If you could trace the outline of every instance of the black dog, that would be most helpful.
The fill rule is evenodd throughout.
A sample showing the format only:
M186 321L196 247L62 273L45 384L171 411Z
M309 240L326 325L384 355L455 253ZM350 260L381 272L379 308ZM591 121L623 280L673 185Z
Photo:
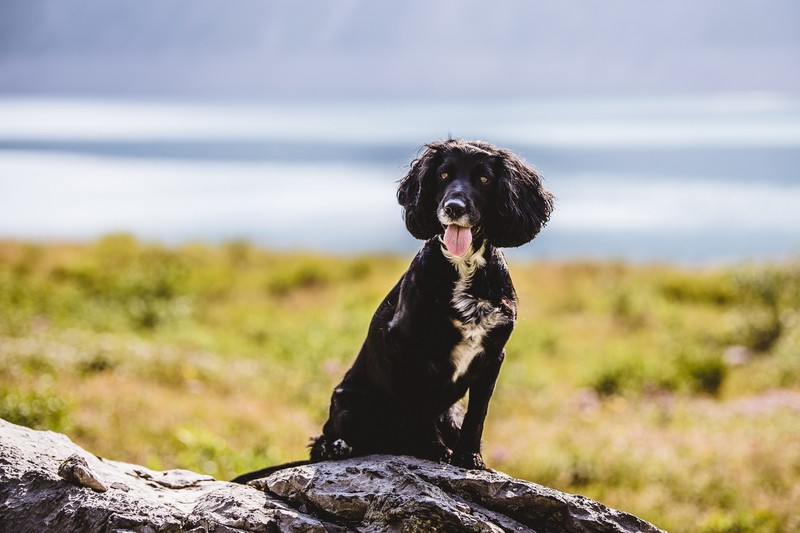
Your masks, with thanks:
M500 247L517 247L532 240L548 220L553 207L553 196L543 188L539 174L510 152L483 142L449 140L430 143L400 183L397 196L405 211L406 226L414 237L427 240L407 271L377 309L359 355L332 396L329 416L322 433L311 443L310 463L373 453L406 454L472 468L486 468L480 452L483 423L505 353L504 348L516 321L516 294ZM236 481L244 482L297 462L241 476ZM457 402L470 391L466 414Z

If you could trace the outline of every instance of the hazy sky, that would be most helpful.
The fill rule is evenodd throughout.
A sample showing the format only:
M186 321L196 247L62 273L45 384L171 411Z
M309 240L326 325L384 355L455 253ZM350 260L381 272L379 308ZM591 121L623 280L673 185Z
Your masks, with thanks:
M800 2L793 0L611 0L605 1L549 0L545 1L425 0L390 2L371 0L231 0L1 0L0 5L0 92L127 95L374 97L431 96L445 97L517 96L560 93L658 93L708 91L800 91Z

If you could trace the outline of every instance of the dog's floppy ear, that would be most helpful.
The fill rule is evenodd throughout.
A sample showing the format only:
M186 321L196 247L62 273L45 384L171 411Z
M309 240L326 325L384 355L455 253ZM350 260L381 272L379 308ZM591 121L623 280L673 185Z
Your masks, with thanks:
M488 211L484 229L491 244L500 247L517 247L531 241L548 221L554 205L554 196L542 186L542 177L532 168L514 154L506 150L497 150L500 176L496 189L496 207Z
M427 240L442 232L442 226L437 217L435 172L440 156L440 150L442 146L438 143L426 144L426 150L421 156L412 162L409 171L400 182L397 193L398 201L404 210L404 216L407 229L415 238Z

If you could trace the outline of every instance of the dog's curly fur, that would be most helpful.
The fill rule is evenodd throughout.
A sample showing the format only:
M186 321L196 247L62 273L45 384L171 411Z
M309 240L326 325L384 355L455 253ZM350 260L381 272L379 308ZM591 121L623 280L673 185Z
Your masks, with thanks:
M472 468L485 468L480 449L484 421L505 352L504 347L516 321L516 295L501 248L521 246L534 238L549 219L555 201L537 172L513 153L484 142L451 139L427 144L398 186L397 199L404 209L407 229L415 237L426 241L405 273L376 310L360 353L332 395L329 417L321 435L312 440L309 463L372 453L406 454ZM453 225L470 232L471 244L461 256L446 248L445 228ZM282 465L239 477L243 481L280 469ZM467 412L457 402L469 392Z

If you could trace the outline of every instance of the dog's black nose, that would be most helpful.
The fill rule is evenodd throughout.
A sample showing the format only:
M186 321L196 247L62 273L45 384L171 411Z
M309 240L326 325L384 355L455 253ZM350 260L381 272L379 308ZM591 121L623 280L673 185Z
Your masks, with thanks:
M445 213L449 218L453 219L457 219L464 215L466 211L466 207L465 203L461 200L457 199L450 199L445 202L444 209Z

